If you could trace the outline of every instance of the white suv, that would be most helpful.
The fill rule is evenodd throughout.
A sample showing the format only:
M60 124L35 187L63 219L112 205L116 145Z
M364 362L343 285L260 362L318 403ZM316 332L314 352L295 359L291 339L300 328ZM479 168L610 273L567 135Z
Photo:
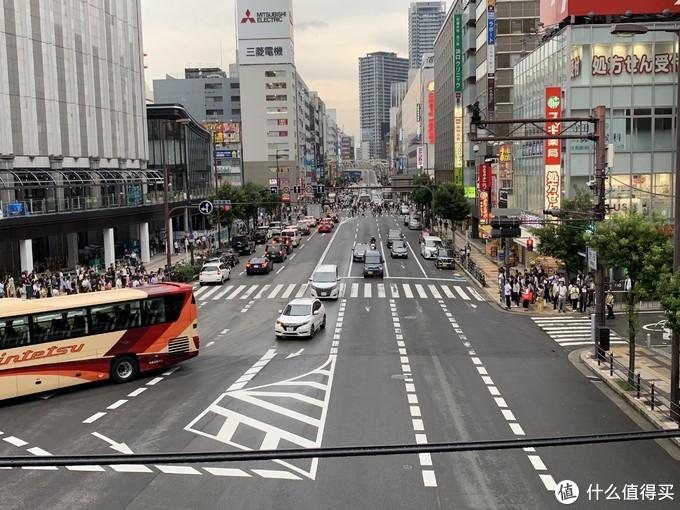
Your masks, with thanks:
M312 338L318 330L326 328L326 314L324 306L318 299L306 298L295 299L287 305L275 323L275 334L277 338L288 337L307 337Z
M338 282L339 281L337 265L320 265L314 272L312 276L309 280L310 293L312 297L320 299L333 299L337 300L339 295Z

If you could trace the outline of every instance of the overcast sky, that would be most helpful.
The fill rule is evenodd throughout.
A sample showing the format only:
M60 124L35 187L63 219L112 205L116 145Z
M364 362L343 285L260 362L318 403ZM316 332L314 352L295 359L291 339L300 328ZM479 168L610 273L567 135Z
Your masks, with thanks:
M347 132L358 137L359 128L358 81L358 57L373 51L395 51L399 56L408 57L407 13L410 0L294 0L295 42L296 65L311 90L316 90L329 108L338 109L338 123ZM146 58L146 81L152 87L152 80L162 78L167 74L183 76L184 67L221 66L226 70L235 60L234 0L142 0L142 12L144 47Z

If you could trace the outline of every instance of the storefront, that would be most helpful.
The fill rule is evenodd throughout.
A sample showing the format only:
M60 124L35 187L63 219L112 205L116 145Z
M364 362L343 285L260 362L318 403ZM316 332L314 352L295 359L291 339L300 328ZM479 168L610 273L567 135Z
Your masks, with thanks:
M606 106L606 131L608 144L613 144L615 152L614 167L608 170L606 197L611 214L623 214L632 210L647 214L655 212L669 218L672 214L674 127L674 90L678 64L673 33L656 32L624 38L611 35L611 25L575 25L564 28L514 66L514 117L519 118L539 118L545 116L545 92L548 87L561 86L561 117L586 117L598 105ZM543 141L515 142L513 157L514 193L512 203L514 207L540 214L545 207L545 162ZM585 189L594 172L594 142L585 139L561 142L560 180L562 197L573 195L575 188ZM592 127L586 123L573 127L572 133L592 131ZM660 29L664 23L649 24Z

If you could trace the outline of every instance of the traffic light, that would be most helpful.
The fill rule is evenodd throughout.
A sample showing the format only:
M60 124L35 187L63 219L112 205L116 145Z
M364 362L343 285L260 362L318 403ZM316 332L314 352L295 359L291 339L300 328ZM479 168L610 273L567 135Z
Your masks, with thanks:
M233 206L230 205L224 205L223 207L223 211L225 212L229 212L231 211L231 207Z
M513 238L521 236L520 222L519 218L497 217L491 220L490 224L492 228L491 235L492 238Z
M534 248L534 243L533 238L530 237L527 241L527 251L532 252L533 252Z
M477 100L472 106L471 119L471 125L473 126L481 124L481 115L479 103Z

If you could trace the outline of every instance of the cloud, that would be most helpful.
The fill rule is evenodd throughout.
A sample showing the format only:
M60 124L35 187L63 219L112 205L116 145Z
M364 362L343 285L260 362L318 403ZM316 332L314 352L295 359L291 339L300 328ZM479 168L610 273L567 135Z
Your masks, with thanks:
M329 27L329 24L327 22L320 20L312 20L310 21L296 22L295 29L299 31L304 31L311 28L320 29L324 29Z

